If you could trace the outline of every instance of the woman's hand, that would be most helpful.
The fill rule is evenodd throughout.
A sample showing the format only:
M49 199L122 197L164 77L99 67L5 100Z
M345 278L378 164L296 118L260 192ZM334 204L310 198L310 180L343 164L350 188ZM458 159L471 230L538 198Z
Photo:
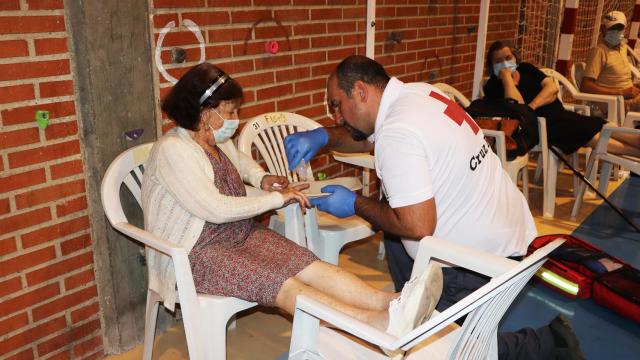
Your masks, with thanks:
M288 179L284 176L270 175L266 175L262 178L260 186L262 190L269 191L280 191L285 189L288 187L289 183Z
M625 99L630 99L634 98L640 94L640 88L639 90L636 86L632 86L623 90L622 94Z
M509 68L504 68L500 70L498 78L499 77L503 82L506 80L513 80L513 82L516 86L519 82L520 78L520 74L517 70L512 72Z
M284 206L297 202L300 204L301 208L304 212L306 208L311 208L311 204L308 198L300 191L309 188L309 184L301 184L295 186L289 187L280 191L283 197L284 201Z

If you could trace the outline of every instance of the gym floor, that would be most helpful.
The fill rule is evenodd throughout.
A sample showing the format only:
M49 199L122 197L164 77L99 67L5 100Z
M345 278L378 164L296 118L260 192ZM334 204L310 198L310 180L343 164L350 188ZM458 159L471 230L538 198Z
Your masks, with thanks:
M570 319L588 359L633 359L640 353L640 325L599 306L592 300L569 300L539 284L528 285L516 300L503 320L501 330L513 330L526 326L537 327L547 323L560 312ZM640 236L601 200L586 200L576 222L569 220L573 199L571 191L571 176L564 170L558 177L558 195L556 201L556 219L550 220L541 217L542 189L533 183L530 188L530 202L539 234L572 233L636 267L640 267ZM235 360L274 359L286 359L291 327L291 318L271 309L255 308L239 315L236 329L228 331L227 358ZM387 271L386 260L380 260L376 258L380 235L375 235L370 238L347 246L340 255L340 266L346 268L377 288L392 290L392 284ZM610 198L624 210L636 223L640 225L640 178L633 178L623 181L611 182L609 188ZM179 325L157 336L154 347L153 359L173 360L188 359L183 327ZM108 360L121 360L138 359L142 358L142 346L140 345L123 354L108 356Z

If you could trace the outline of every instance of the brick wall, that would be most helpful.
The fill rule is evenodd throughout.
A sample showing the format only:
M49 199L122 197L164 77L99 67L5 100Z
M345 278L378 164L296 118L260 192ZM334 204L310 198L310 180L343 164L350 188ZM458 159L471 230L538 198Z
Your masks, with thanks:
M326 116L326 107L324 102L326 77L340 60L351 54L364 54L366 0L229 0L225 1L201 0L180 1L168 0L152 0L152 25L156 48L160 32L171 20L177 25L163 38L161 57L163 66L171 76L177 78L201 59L197 38L182 23L185 19L193 20L199 27L206 43L206 59L233 75L245 89L245 103L240 112L240 117L246 119L268 111L289 111L303 114L327 126L333 122ZM470 97L475 57L475 48L480 0L378 0L377 4L375 58L385 66L390 74L406 81L448 82ZM492 1L488 40L515 38L518 3L508 0ZM360 170L351 166L334 162L326 156L320 156L311 163L315 170L324 172L331 177L360 175ZM170 52L175 46L186 50L186 63L171 64ZM279 41L280 51L274 55L265 53L265 42L273 39ZM157 88L162 99L172 84L159 74ZM393 31L400 42L387 41ZM376 188L376 176L372 174L372 191ZM163 131L172 126L165 118Z
M0 358L15 359L47 358L52 359L85 359L101 357L102 339L96 286L94 282L93 261L81 151L78 130L67 30L62 0L1 0L0 5ZM50 121L47 129L40 129L34 119L35 110L49 110Z
M0 358L19 359L44 358L96 358L102 356L102 342L91 246L82 160L67 34L62 0L1 0L0 8ZM180 24L188 18L199 25L205 40L206 59L220 66L239 80L247 92L241 117L246 118L269 111L293 111L330 125L324 105L326 75L345 55L364 53L365 0L149 0L155 44L162 28L171 20L178 26L166 35L161 57L169 74L178 78L189 65L196 65L200 55L196 37ZM386 66L390 74L406 81L448 82L470 96L480 0L378 0L376 48L376 58ZM512 0L494 0L492 4L488 40L515 37L517 9ZM359 170L350 166L337 164L324 155L311 164L331 176L356 175ZM177 46L184 48L187 55L186 64L170 64L170 50ZM52 118L44 131L34 121L35 110L48 110ZM280 52L274 56L264 54L264 42L272 39L279 40ZM157 91L160 97L164 96L171 84L158 74ZM385 41L392 31L397 33L398 43ZM290 37L287 42L280 28L271 18L276 18ZM250 31L251 25L261 19L265 20ZM165 119L161 127L166 130L168 123Z

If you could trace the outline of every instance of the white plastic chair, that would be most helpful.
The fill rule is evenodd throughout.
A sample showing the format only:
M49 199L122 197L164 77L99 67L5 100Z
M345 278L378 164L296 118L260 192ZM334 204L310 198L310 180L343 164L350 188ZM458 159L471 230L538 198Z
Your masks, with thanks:
M623 133L636 134L640 137L640 129L636 129L625 127L605 127L601 132L598 142L588 161L586 171L586 177L593 185L595 180L599 161L601 164L600 175L598 189L602 194L606 194L610 175L613 165L618 165L636 174L640 175L640 158L610 154L607 149L609 139L613 133ZM581 184L578 189L576 196L576 200L572 209L571 218L576 219L583 201L584 194L586 189L586 184ZM631 118L630 123L634 121Z
M546 260L546 256L565 240L559 239L540 249L522 261L518 262L465 246L454 244L431 237L425 237L421 242L412 277L424 271L429 261L435 259L464 267L491 277L490 282L441 313L435 312L430 319L406 335L398 338L302 295L297 297L289 355L289 359L321 359L362 360L389 359L385 355L360 343L363 342L390 350L401 349L407 351L414 349L406 355L406 359L497 359L497 335L498 323L515 298L528 281L539 269ZM320 320L357 338L357 342L339 332L320 325ZM454 322L467 314L463 327L456 328Z
M319 212L314 208L307 210L307 214L303 220L297 204L295 208L285 207L286 214L273 215L270 220L270 228L282 234L302 246L306 247L323 260L333 264L338 264L340 249L347 243L362 239L373 234L370 224L358 216L340 219L323 212ZM288 170L288 161L284 147L284 138L288 135L298 131L309 131L321 126L314 121L298 114L284 112L273 112L257 116L247 121L238 138L238 150L252 157L254 146L265 161L270 173L285 176L292 182L298 182L298 175ZM302 227L306 231L313 231L309 226L317 226L320 236L316 237L314 241L310 241L299 231ZM311 167L307 164L306 172L308 178L313 179L313 174ZM291 226L296 229L293 235L287 235ZM310 223L305 222L303 227L302 222L318 218Z
M482 129L483 133L487 136L495 138L496 153L501 162L502 165L508 174L511 180L517 185L519 176L522 180L522 191L526 199L528 200L528 189L529 187L527 166L529 159L528 154L516 157L516 158L510 161L507 160L506 151L506 144L505 135L503 131L490 130ZM453 100L465 108L470 105L470 100L459 91L450 85L443 83L436 83L435 86L444 92Z
M252 307L257 304L234 298L197 294L195 288L187 253L185 249L135 226L129 223L122 208L120 196L120 189L123 184L127 187L141 207L141 184L146 160L153 144L147 143L127 150L114 159L103 177L101 188L101 195L104 211L109 221L114 228L125 235L142 243L149 249L161 252L171 257L174 265L179 300L181 307L189 355L190 359L199 359L222 360L226 359L226 336L227 324L234 314ZM162 296L148 288L147 295L143 360L151 360L159 303L163 301Z

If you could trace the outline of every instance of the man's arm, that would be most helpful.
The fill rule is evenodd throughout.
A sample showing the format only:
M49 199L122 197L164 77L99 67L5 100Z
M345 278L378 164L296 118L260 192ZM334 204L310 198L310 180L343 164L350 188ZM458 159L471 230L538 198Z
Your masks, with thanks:
M538 94L528 105L534 110L540 107L548 104L554 101L557 97L559 90L552 78L547 77L541 82L542 90Z
M386 231L405 238L419 240L426 236L433 235L437 223L435 200L434 198L415 204L396 208L391 208L389 204L358 195L355 202L355 212L370 223L376 228Z
M626 98L630 98L634 97L637 90L632 86L628 88L619 88L603 86L597 84L594 78L584 77L580 89L581 92L598 94L611 95L619 96L620 94Z
M373 144L368 141L355 141L351 136L350 132L343 126L337 126L333 127L324 127L330 137L325 147L329 150L348 153L369 152L373 151Z

